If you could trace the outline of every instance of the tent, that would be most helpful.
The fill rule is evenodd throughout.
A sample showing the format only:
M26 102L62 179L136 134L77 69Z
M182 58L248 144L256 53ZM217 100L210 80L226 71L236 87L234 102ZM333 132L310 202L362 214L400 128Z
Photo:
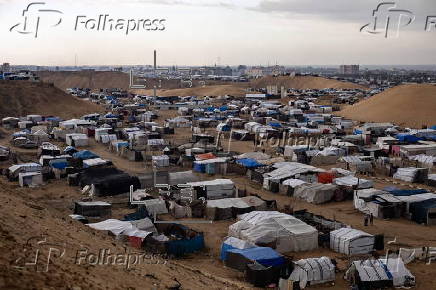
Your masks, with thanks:
M299 282L300 289L304 289L308 285L313 285L320 284L336 280L335 279L335 266L332 262L330 258L326 257L319 258L314 258L302 259L298 261L294 262L294 269L288 279L281 279L279 285L279 290L287 290L288 281L291 280L292 281Z
M304 200L310 203L316 204L320 204L328 202L332 200L334 196L337 186L332 184L327 184L315 183L313 184L304 184L297 186L294 190L294 196Z
M386 266L379 260L360 260L352 262L350 267L346 273L346 278L353 284L358 286L358 289L381 289L388 288L393 286L393 279L392 274L388 271Z
M374 182L373 181L355 177L353 176L346 176L334 179L334 184L339 185L337 186L356 187L357 189L361 189L372 188L374 184Z
M229 227L229 235L249 242L261 246L270 246L274 248L280 253L304 251L312 250L318 248L318 231L295 217L275 211L255 211L239 216L239 221Z
M73 154L73 158L84 160L91 159L99 158L99 156L92 152L87 150L82 150L84 151L80 151Z
M349 255L366 254L372 252L374 248L375 237L371 235L362 231L350 228L340 228L340 229L330 232L330 248L336 252L345 254Z
M244 159L240 159L236 161L236 163L241 165L246 168L255 168L265 166L264 164L260 163L256 160L254 159L246 158Z
M254 248L238 249L231 249L227 251L227 259L224 261L226 266L236 269L240 271L245 271L247 265L255 262L268 267L273 266L280 266L285 264L285 258L281 255L272 249L268 247L252 247Z
M234 237L227 237L223 242L221 248L220 260L225 261L227 258L227 253L229 250L236 249L245 249L252 248L256 247L256 246L246 241L241 240Z
M215 200L211 200L207 201L206 215L209 220L218 220L231 219L236 217L237 215L247 213L255 210L259 211L268 209L267 208L266 202L259 198L255 196L246 196L248 197L236 198L230 198Z

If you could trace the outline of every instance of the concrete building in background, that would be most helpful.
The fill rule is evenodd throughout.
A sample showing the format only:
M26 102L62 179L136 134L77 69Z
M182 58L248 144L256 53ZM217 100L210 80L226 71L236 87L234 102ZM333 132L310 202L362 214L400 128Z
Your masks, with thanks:
M346 75L355 75L359 74L360 69L359 65L341 65L339 68L339 74Z
M4 72L10 72L11 68L10 69L10 64L8 63L3 63L2 68L1 66L1 71Z

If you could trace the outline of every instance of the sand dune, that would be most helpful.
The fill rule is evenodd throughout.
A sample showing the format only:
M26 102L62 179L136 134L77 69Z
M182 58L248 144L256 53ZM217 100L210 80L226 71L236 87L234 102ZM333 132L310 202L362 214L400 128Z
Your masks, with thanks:
M275 77L269 76L251 82L251 85L255 88L262 88L268 85L272 85L285 86L286 88L303 89L322 89L326 88L345 89L367 89L367 88L353 83L334 80L320 77L306 76L297 76L293 77L287 76Z
M352 119L360 121L387 122L392 122L401 126L420 128L424 125L431 126L436 124L436 86L432 85L403 85L388 90L382 93L362 101L339 112L339 115Z
M246 92L244 85L240 84L234 84L230 85L214 85L202 87L197 87L180 89L162 90L157 90L157 95L162 96L222 96L226 95L239 96L245 96ZM146 91L138 92L136 93L153 94L153 90L144 90Z
M125 73L119 72L114 72L108 71L104 72L86 71L79 71L75 72L69 71L63 71L55 72L44 71L36 73L42 81L47 82L54 83L55 86L63 90L74 87L97 89L104 88L117 88L128 89L129 83L129 75Z
M98 112L102 110L100 106L91 103L87 101L78 99L49 84L43 83L34 83L23 81L0 81L0 117L15 116L21 116L29 114L38 114L59 116L65 118L79 117L87 113Z

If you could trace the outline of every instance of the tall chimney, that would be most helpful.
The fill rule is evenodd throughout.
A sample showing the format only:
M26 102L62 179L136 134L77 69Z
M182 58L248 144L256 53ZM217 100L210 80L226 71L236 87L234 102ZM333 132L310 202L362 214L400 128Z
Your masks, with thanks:
M155 49L154 51L154 70L156 70L157 66L157 53Z

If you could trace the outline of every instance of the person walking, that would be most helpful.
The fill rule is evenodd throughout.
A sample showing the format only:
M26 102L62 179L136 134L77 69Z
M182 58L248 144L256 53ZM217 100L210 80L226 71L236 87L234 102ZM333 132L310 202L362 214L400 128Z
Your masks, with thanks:
M370 225L373 226L374 218L373 214L371 213L369 218L370 222Z
M365 227L368 226L368 221L369 219L367 214L365 214L364 219L364 225Z

